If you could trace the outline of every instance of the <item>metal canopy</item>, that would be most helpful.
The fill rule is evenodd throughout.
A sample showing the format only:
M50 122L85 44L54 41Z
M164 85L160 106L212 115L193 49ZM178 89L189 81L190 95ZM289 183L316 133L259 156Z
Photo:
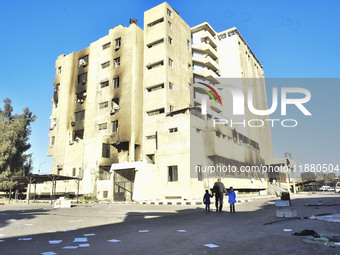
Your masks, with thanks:
M51 198L51 205L54 200L55 200L56 188L56 183L57 181L68 180L75 180L77 184L77 202L78 204L79 186L79 185L81 178L75 177L66 176L51 174L40 175L36 174L31 174L33 175L29 175L21 177L10 177L2 178L1 177L0 182L5 182L3 181L11 182L12 184L10 189L9 202L11 201L11 196L13 183L16 182L19 184L29 184L27 192L27 195L28 205L30 201L30 192L31 184L43 183L48 181L52 181L52 186L50 200Z

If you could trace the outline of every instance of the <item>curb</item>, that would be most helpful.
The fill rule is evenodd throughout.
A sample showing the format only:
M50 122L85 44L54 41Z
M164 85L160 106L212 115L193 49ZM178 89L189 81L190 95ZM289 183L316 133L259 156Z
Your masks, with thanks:
M177 201L179 202L173 201L143 201L139 202L135 202L135 204L146 205L203 205L203 202L185 201ZM238 203L243 203L252 201L253 200L243 199L241 200L237 200ZM224 204L229 204L226 202L224 202Z

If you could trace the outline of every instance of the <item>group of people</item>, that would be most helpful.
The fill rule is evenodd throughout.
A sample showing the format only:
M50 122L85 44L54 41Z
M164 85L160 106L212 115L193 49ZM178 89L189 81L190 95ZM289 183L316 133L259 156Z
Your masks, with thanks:
M213 194L210 194L209 190L206 190L206 194L205 192L203 199L203 203L206 205L205 211L206 209L206 213L210 212L210 205L211 203L210 198L212 198L215 194L215 198L216 212L222 212L223 204L223 200L224 194L229 197L228 202L230 205L230 211L231 213L235 212L236 194L233 189L233 187L230 187L227 191L223 183L222 183L220 178L218 178L213 187L211 190Z

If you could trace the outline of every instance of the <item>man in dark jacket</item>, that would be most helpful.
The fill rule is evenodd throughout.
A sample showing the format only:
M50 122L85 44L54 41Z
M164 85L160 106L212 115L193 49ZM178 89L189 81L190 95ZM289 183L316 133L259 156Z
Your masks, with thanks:
M226 193L226 189L223 183L222 183L220 178L218 178L213 187L213 193L215 193L215 198L216 212L222 212L223 204L223 193Z

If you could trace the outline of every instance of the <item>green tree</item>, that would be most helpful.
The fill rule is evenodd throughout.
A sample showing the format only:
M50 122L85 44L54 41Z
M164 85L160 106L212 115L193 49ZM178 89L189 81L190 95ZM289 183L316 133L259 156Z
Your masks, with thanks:
M29 135L31 134L31 123L35 121L36 117L28 108L24 109L22 114L13 114L13 108L11 105L11 100L7 98L4 101L4 108L0 110L0 178L10 176L21 176L29 174L32 169L32 154L24 154L31 146L28 142Z
M316 176L315 173L311 172L304 172L302 173L301 174L301 179L302 181L309 180L316 180Z

